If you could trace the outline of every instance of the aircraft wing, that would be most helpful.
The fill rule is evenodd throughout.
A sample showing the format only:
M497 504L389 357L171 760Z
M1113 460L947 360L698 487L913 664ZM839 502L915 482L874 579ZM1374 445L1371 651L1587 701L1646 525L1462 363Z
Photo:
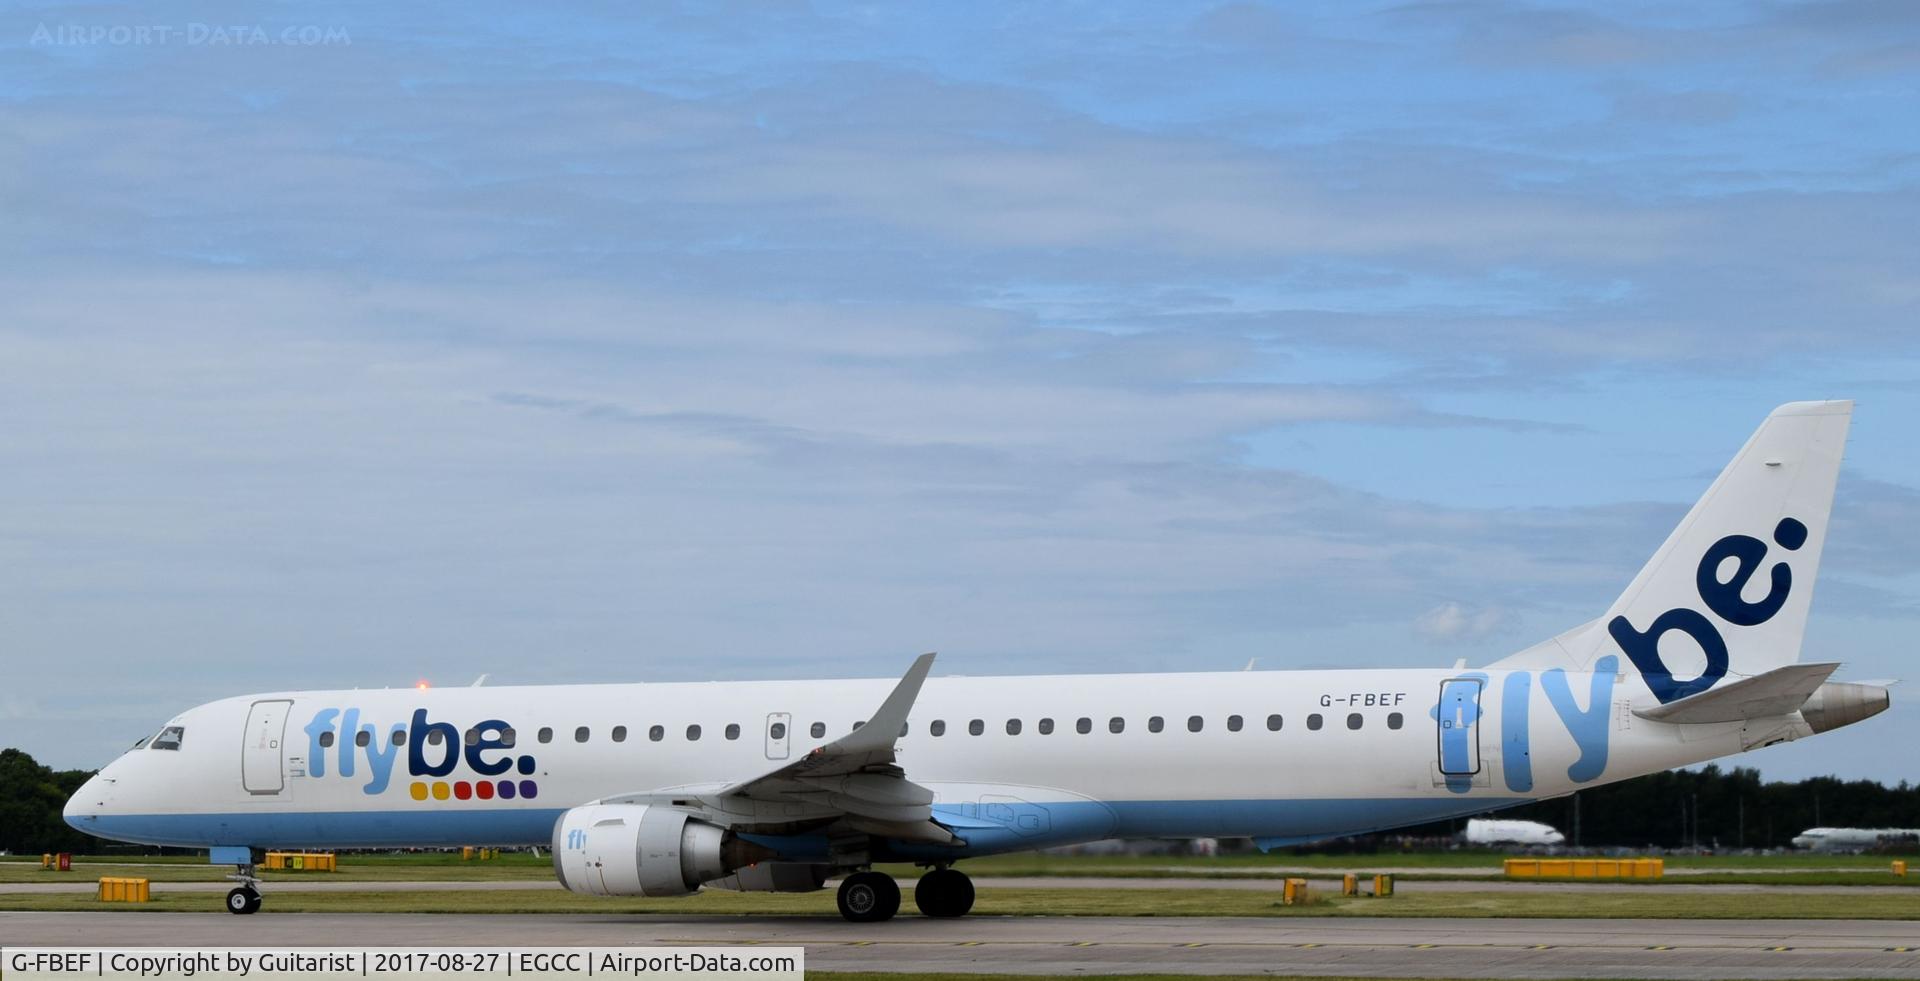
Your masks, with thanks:
M896 747L912 707L936 657L929 652L919 656L870 718L851 732L769 772L730 784L677 788L607 799L605 803L658 803L701 810L709 819L742 830L775 833L801 823L842 822L851 831L936 844L957 844L960 840L932 817L933 793L909 780L897 762Z

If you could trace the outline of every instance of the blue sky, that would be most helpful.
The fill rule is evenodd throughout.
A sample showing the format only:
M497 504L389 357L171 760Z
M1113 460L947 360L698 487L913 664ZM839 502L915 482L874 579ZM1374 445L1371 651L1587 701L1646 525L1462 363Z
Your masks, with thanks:
M1785 400L1850 396L1860 403L1808 647L1860 679L1907 676L1920 608L1920 333L1920 128L1920 15L1908 3L1091 5L329 5L16 3L0 14L0 494L0 739L59 765L96 765L184 705L245 690L446 683L894 675L924 649L955 673L1422 665L1486 662L1601 612L1768 409ZM1920 715L1899 707L1871 725L1742 758L1767 773L1911 779Z

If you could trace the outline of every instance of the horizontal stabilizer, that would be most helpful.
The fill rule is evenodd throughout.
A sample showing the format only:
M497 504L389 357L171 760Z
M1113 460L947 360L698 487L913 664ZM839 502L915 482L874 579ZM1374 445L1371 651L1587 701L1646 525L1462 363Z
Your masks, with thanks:
M1676 724L1693 724L1730 722L1785 715L1798 710L1839 666L1838 662L1792 664L1757 675L1722 684L1701 693L1672 702L1634 710L1634 715L1654 721Z

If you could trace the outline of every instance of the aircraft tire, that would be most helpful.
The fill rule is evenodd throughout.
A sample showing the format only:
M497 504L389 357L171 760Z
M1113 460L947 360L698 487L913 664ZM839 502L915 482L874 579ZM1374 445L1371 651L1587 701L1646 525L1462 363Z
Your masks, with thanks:
M262 904L261 895L256 891L247 887L238 887L229 891L226 898L226 908L231 913L244 915L257 912Z
M892 877L882 873L868 871L851 874L842 881L837 894L837 903L841 915L850 922L881 922L892 918L898 911L901 899L899 887Z
M974 904L975 890L969 876L957 869L946 868L931 871L922 876L915 886L914 897L916 905L924 916L936 918L955 918L966 915Z

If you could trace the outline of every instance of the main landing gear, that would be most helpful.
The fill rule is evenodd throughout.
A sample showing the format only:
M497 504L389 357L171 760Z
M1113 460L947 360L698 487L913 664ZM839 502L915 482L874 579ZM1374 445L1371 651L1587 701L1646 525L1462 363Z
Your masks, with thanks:
M226 908L231 914L254 914L261 908L262 898L258 888L259 880L254 874L255 869L252 864L237 865L237 873L227 877L231 880L238 881L241 885L229 891L226 897Z
M975 900L975 890L968 876L953 867L931 869L919 879L914 890L915 904L925 916L937 918L957 918L969 912Z
M891 876L881 872L865 871L849 875L841 883L837 896L838 909L844 918L857 923L880 922L890 919L898 912L902 898L899 886ZM914 902L924 916L939 918L952 918L965 915L974 904L975 890L968 875L949 867L931 869L919 879L914 888Z

